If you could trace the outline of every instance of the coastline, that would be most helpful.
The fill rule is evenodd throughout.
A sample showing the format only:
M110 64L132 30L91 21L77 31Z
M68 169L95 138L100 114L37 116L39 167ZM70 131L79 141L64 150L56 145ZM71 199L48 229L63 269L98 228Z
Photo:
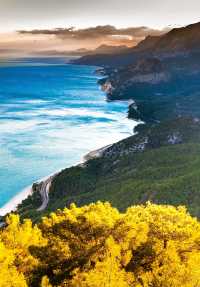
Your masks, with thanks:
M43 178L42 178L23 189L22 191L17 194L12 198L4 205L0 208L0 217L5 215L16 210L18 205L30 195L34 192L33 191L32 187L34 183L40 184L42 183L49 189L51 182L51 181L55 176L61 172L61 170L58 171ZM83 156L81 161L74 164L73 166L81 166L84 167L85 162L86 162L91 159L96 158L101 156L104 151L112 145L112 144L99 148L91 151ZM41 189L40 193L42 198L42 202L41 206L37 209L38 212L43 210L47 207L48 203L48 190L45 189L47 188L41 188ZM69 166L69 168L72 167L72 166Z
M42 200L42 204L37 210L38 212L43 210L47 207L48 203L48 191L50 187L52 179L63 170L58 170L51 174L34 182L30 185L26 187L9 200L8 202L1 207L0 208L0 218L2 215L2 217L11 212L16 210L19 204L29 196L33 194L33 192L34 192L32 188L34 183L39 184L41 184L41 188L40 192ZM77 162L72 165L65 167L69 168L73 166L80 166L84 167L84 165L89 159L100 157L104 151L115 143L116 142L114 142L110 144L94 150L89 151L87 154L83 155L82 159L78 162ZM126 100L127 103L128 101L128 105L132 104L133 100ZM122 100L121 100L117 100L117 102L121 102L119 101L126 102ZM46 201L46 203L43 202ZM43 187L46 186L45 188Z
M0 208L0 216L4 216L9 213L16 210L16 209L18 205L19 204L30 195L32 194L32 185L30 185L22 190L22 191L17 194L12 198L4 205Z
M81 164L83 164L89 160L95 158L101 157L101 156L105 150L111 146L113 144L108 144L110 145L107 145L103 147L93 150L86 154L83 158L83 163Z
M34 183L38 184L42 184L42 186L40 192L42 200L42 204L38 207L37 211L39 212L43 210L47 207L48 203L48 191L52 182L50 181L64 169L61 169L57 171L34 182L30 185L26 187L12 198L5 204L1 207L0 208L0 217L2 217L8 214L8 213L16 211L17 208L19 204L21 204L23 200L24 200L33 193L33 189L32 188ZM79 166L84 167L84 164L91 159L101 157L105 150L114 144L115 142L112 143L107 145L90 151L84 155L83 155L81 160L65 168L69 168L73 166ZM128 100L129 104L131 103L130 99L129 101ZM43 187L45 186L46 188Z
M18 193L13 197L4 205L0 208L0 217L3 216L4 216L9 213L16 210L18 205L30 195L34 192L33 191L32 188L34 183L38 183L36 184L42 183L46 181L50 178L54 177L55 175L59 173L60 172L56 172L52 174L51 174L40 179L34 182L30 185L26 187L21 191Z

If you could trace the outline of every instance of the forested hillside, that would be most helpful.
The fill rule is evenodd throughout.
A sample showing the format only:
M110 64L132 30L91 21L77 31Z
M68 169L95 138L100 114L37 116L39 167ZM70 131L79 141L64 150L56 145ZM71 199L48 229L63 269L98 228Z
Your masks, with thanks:
M105 56L104 59L107 64L104 71L108 76L100 80L99 83L105 91L109 100L117 100L132 99L133 101L129 108L128 117L142 121L146 124L137 126L135 135L117 143L106 149L100 157L92 159L80 165L65 169L54 177L49 192L49 200L47 208L41 212L36 211L41 204L40 185L34 184L33 188L34 193L18 206L18 211L22 217L29 217L36 221L43 215L69 205L74 202L79 206L100 200L110 201L114 206L122 210L133 204L143 203L150 200L156 203L178 205L185 204L193 215L200 217L199 201L200 183L200 131L199 86L200 65L198 48L200 44L199 23L178 29L175 29L159 37L148 37L136 47L128 49L128 51L117 54L117 61L114 54ZM79 64L92 64L88 59L100 59L102 55L84 57L75 62Z
M83 165L68 168L57 174L52 183L49 194L49 203L46 210L38 213L37 209L41 204L39 192L35 191L32 195L19 206L18 211L22 217L30 217L35 221L39 220L41 216L55 210L69 205L74 202L79 206L100 200L109 202L120 210L124 210L132 204L144 203L149 200L157 203L179 205L186 205L192 214L199 217L200 215L200 147L200 120L191 118L179 118L179 119L167 121L163 123L152 125L139 125L136 130L137 134L119 142L106 149L101 157L92 159L88 161Z

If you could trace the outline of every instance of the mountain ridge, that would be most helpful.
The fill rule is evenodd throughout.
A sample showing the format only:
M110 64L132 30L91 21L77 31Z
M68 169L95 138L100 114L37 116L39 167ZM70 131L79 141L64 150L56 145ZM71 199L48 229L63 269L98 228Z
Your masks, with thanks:
M157 36L148 36L142 41L138 43L135 47L129 48L123 53L122 52L120 56L124 59L124 65L128 64L126 59L128 58L130 63L132 58L134 63L134 59L139 60L137 59L146 56L151 56L144 53L147 53L155 56L164 57L173 57L178 55L176 54L185 54L190 53L199 49L200 47L200 22L198 22L194 24L179 28L175 28L168 32L163 35ZM74 63L79 64L89 64L106 66L117 67L121 66L121 61L117 62L119 58L117 55L112 55L111 57L104 55L99 56L93 55L89 55L74 61ZM112 58L113 56L113 62Z
M54 210L68 206L73 202L81 206L98 200L109 201L122 211L132 204L144 203L149 200L161 204L186 205L194 216L200 216L199 204L200 176L200 162L199 158L200 150L200 85L199 81L200 69L199 53L195 49L188 53L164 53L164 56L136 52L131 62L129 53L123 66L112 66L109 61L104 69L107 76L100 79L99 83L105 90L108 100L119 100L132 99L128 114L130 118L145 121L144 125L139 125L135 130L136 134L105 149L101 156L86 161L83 166L77 166L65 169L56 175L52 182L49 194L49 203L46 210L38 213L37 209L41 204L39 192L36 185L33 194L18 206L18 212L24 217L30 217L37 221L43 216ZM170 32L173 36L180 32L182 34L185 28L176 30ZM115 55L107 55L104 59L117 60ZM155 45L158 45L158 39L154 39ZM182 44L175 46L175 50L183 44ZM123 56L120 63L124 63ZM102 59L99 54L97 59ZM187 28L191 32L191 27ZM119 59L121 54L117 55Z

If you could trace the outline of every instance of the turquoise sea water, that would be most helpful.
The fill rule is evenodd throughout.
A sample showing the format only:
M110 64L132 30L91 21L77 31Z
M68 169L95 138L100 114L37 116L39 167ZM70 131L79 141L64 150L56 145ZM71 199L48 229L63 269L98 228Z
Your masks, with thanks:
M61 169L77 163L88 152L119 140L130 135L136 123L126 118L127 102L107 102L104 94L97 85L98 76L95 75L95 67L81 66L66 64L66 59L59 58L53 59L34 58L12 62L0 66L0 188L0 208L14 196L26 187L41 178Z

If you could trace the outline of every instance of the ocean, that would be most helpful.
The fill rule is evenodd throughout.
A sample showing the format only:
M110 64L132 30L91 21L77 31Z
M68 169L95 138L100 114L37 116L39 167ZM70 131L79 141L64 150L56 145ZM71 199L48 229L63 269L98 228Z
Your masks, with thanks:
M84 155L90 151L115 142L133 134L133 128L138 123L127 119L127 102L108 102L105 95L97 84L99 77L95 73L96 67L71 65L66 58L27 58L9 62L0 65L0 184L0 208L28 186L42 178L57 171L75 164L81 161Z

